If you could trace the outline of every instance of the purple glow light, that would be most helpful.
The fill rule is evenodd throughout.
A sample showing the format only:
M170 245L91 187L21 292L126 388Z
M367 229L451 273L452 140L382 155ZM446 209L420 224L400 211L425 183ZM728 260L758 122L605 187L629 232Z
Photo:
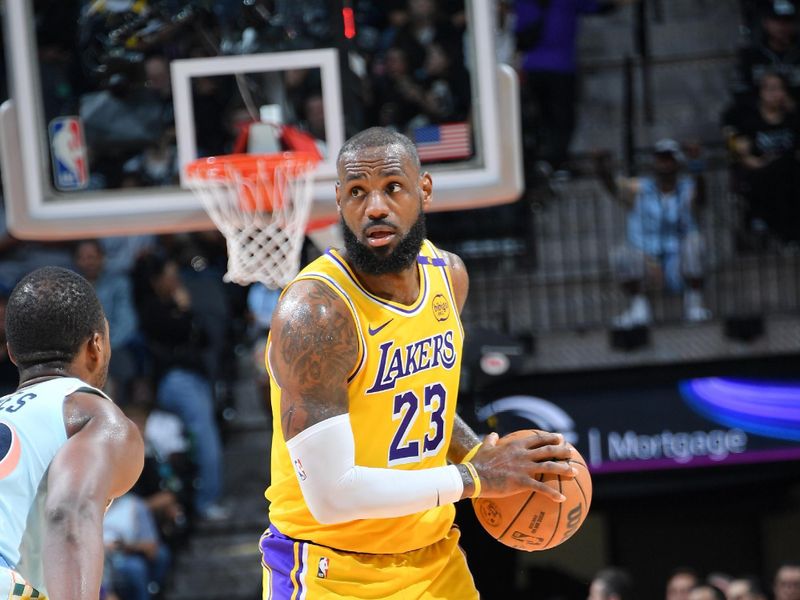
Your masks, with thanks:
M791 388L787 386L778 387L773 385L738 382L716 378L693 379L688 384L690 388L706 405L720 408L733 413L758 417L777 418L783 421L795 421L800 422L800 385Z

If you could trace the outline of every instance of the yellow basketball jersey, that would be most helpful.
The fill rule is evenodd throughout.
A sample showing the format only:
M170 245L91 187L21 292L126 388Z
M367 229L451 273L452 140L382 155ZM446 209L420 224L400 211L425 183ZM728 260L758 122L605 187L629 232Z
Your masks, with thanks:
M357 364L349 379L349 413L355 440L356 462L359 466L410 470L444 466L451 438L459 381L463 333L448 268L440 252L426 240L417 260L420 284L419 296L413 304L405 305L379 298L362 287L354 273L339 253L332 249L304 269L295 280L312 279L323 282L342 298L351 311L358 331L359 353ZM274 427L271 460L271 483L265 495L270 502L270 522L285 536L347 551L370 553L399 553L427 546L445 538L451 527L455 512L453 505L447 505L403 517L359 520L340 524L324 525L317 522L306 507L280 427L281 391L271 376L271 398Z

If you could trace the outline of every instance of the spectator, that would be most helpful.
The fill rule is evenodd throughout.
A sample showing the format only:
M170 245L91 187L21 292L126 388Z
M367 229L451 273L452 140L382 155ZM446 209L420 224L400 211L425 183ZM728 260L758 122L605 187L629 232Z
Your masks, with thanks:
M514 12L514 0L494 0L496 7L496 17L495 44L497 60L499 63L514 64L516 52L516 37L515 33L516 19Z
M633 597L632 580L628 572L622 569L612 567L603 569L596 573L590 585L589 594L587 600L631 600Z
M700 583L699 577L693 569L686 567L679 567L672 572L667 582L665 597L666 600L688 600L690 590Z
M164 584L171 560L169 551L159 538L153 516L143 499L129 492L112 503L105 516L103 528L107 565L110 570L110 579L112 587L121 600L150 600L151 594L156 595Z
M394 47L388 50L385 57L384 72L376 77L374 83L374 91L377 113L376 117L380 125L404 132L412 119L423 110L425 98L425 89L413 76L405 49Z
M702 583L692 588L689 592L688 600L725 600L725 596L719 588L707 583Z
M222 281L227 268L227 251L225 238L217 229L176 236L173 256L179 256L181 264L190 265L181 274L183 282L193 300L193 309L201 329L205 332L208 342L203 353L205 362L205 374L213 388L217 412L221 409L224 415L232 416L233 403L232 392L237 373L237 363L234 350L238 336L246 327L243 310L233 310L234 305L244 307L246 291L242 286Z
M736 79L733 89L736 107L752 105L756 100L760 80L766 72L774 72L783 76L787 81L791 95L796 103L800 98L800 47L797 41L797 13L795 4L790 0L768 0L762 20L762 38L760 42L741 51L738 61Z
M379 12L385 17L385 21L377 25L380 29L379 38L377 45L378 50L384 51L391 47L394 47L398 32L407 26L409 18L405 0L385 0L381 3L383 10Z
M169 61L166 56L159 54L152 54L144 61L144 84L146 88L150 90L156 99L161 102L164 113L165 124L170 124L174 122L170 69Z
M408 0L407 8L408 20L398 31L393 45L402 49L408 61L409 73L414 77L420 78L429 45L435 43L444 48L446 53L451 57L454 64L463 64L462 32L457 28L441 14L435 0Z
M735 578L730 581L725 592L725 596L726 600L768 600L758 580L753 577Z
M159 407L177 414L183 422L192 439L192 453L198 468L198 488L196 498L196 509L201 518L218 519L227 517L227 511L218 504L222 489L222 457L220 436L215 418L212 391L206 372L203 354L208 342L208 337L199 320L192 310L192 298L181 280L176 262L154 255L144 255L135 266L135 296L142 329L155 362L155 372L157 379L157 403Z
M149 145L139 154L127 160L123 165L123 173L136 175L139 179L141 185L148 186L165 186L177 184L178 180L177 149L174 137L174 131L170 129L164 133L158 141Z
M323 99L321 93L312 93L306 97L303 103L302 120L299 126L313 136L317 145L318 150L322 156L327 156L326 135Z
M645 285L675 293L683 292L684 316L689 321L700 321L710 319L710 312L703 305L702 289L704 281L703 254L703 241L694 215L704 202L704 185L700 171L692 177L681 174L684 157L679 144L675 140L665 139L657 142L654 148L652 176L612 179L606 163L601 159L597 165L601 179L608 190L622 201L628 210L626 243L615 249L612 255L612 267L629 301L629 308L616 318L614 324L619 327L626 328L649 324L652 320L650 304L645 294ZM695 147L692 151L695 157L699 155L699 149Z
M151 421L152 405L148 403L136 402L129 402L124 411L126 415L138 426L145 442L145 459L142 474L131 491L143 499L154 516L162 539L174 548L182 539L187 530L188 519L186 500L191 500L186 494L187 489L175 470L167 455L161 453L152 441L153 431L157 417ZM174 433L185 451L186 445L178 422L178 429ZM135 385L150 386L146 380L138 380ZM167 416L176 419L173 414Z
M15 391L19 382L19 376L17 368L11 360L8 351L6 344L5 314L8 301L8 292L5 290L0 290L0 397Z
M0 197L0 289L10 290L27 274L38 268L46 266L72 267L72 251L71 244L64 242L35 242L18 240L7 230L6 213L4 203Z
M74 252L75 267L94 287L109 322L112 356L109 366L109 385L113 388L127 383L143 369L142 349L138 330L138 321L133 301L131 282L128 275L108 273L105 269L105 256L100 242L96 240L85 240L78 243ZM112 396L117 397L116 388Z
M263 399L267 415L271 415L269 375L266 368L265 357L266 344L270 329L272 315L277 304L281 291L268 288L260 283L255 283L248 289L247 304L249 314L252 319L252 337L255 341L252 347L252 353L255 370L255 376L259 397Z
M105 272L116 274L123 274L129 277L136 261L139 257L153 251L156 243L156 238L153 234L143 235L121 236L104 238L100 240L105 258L104 267Z
M469 73L461 62L454 62L446 48L436 42L428 46L425 61L423 67L425 95L422 108L428 121L435 123L466 120L469 116L471 94Z
M773 588L774 600L800 600L800 562L785 562L780 565L775 574L773 582Z
M720 571L712 571L706 576L705 583L709 584L723 592L724 595L728 586L733 579L733 578L730 574Z
M152 382L149 377L142 377L134 380L128 385L128 396L130 403L141 407L140 412L146 412L144 436L145 442L160 459L168 462L170 471L174 471L185 483L190 484L193 478L193 470L187 465L190 442L187 437L182 421L173 413L158 409L155 402L156 395ZM191 503L191 495L181 494L182 503L188 507ZM191 485L184 485L184 489L190 489Z
M576 69L576 42L578 31L578 19L581 14L601 13L633 0L515 0L517 47L521 54L521 73L523 112L528 118L525 128L539 132L535 150L528 148L528 161L534 153L540 171L545 174L564 169L568 156L568 151L576 121L577 92Z
M800 233L796 225L800 216L800 206L796 200L800 189L800 153L800 122L795 112L791 111L785 81L777 74L768 72L762 76L759 85L758 103L754 109L742 112L732 127L732 144L735 155L737 173L741 175L740 188L745 200L743 230L749 234L758 236L770 233L784 242L800 240Z

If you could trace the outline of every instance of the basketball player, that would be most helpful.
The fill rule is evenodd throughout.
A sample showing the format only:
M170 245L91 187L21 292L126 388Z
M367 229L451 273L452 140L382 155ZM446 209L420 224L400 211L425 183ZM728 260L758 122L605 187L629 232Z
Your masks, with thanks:
M13 291L7 304L6 320L8 352L19 370L20 382L16 392L0 398L0 598L18 600L49 598L53 600L85 600L99 597L103 563L102 527L104 511L110 500L125 493L138 478L143 462L143 442L137 429L100 389L105 383L110 355L108 324L91 284L76 273L59 267L43 267L23 278Z
M538 432L512 440L491 434L482 443L455 413L463 335L459 313L466 299L469 278L459 257L439 250L425 238L424 211L432 201L432 179L421 170L415 147L405 136L378 127L359 133L344 144L338 156L337 204L345 236L344 251L330 250L303 270L285 290L274 313L267 349L274 428L272 447L270 526L262 538L264 599L286 600L297 598L470 599L478 597L453 525L455 501L476 496L502 496L532 490L563 502L561 494L536 480L544 473L575 476L565 461L571 454L561 435Z

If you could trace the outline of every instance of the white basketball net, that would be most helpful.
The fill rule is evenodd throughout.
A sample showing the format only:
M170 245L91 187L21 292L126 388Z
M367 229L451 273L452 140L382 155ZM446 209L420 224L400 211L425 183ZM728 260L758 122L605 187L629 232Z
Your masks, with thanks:
M211 219L227 240L228 268L223 280L244 285L259 282L271 288L282 288L294 278L299 270L301 254L312 200L314 165L305 160L295 160L288 152L281 163L274 167L265 159L256 159L256 176L246 178L235 165L223 164L212 174L204 176L187 176L188 184L200 198Z

